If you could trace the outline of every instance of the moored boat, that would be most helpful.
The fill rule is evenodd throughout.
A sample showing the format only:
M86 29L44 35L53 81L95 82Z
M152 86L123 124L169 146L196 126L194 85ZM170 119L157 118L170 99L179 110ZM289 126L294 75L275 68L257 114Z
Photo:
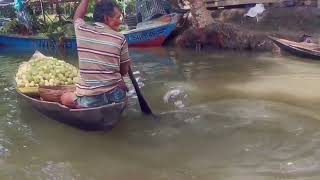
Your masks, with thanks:
M169 14L157 19L139 24L136 29L131 30L122 32L125 36L128 42L128 46L140 47L161 46L164 42L174 30L176 27L179 15L177 14ZM77 47L75 38L66 38L60 43L49 39L45 37L41 37L10 35L0 35L0 47L13 47L18 48L31 49L35 50L37 49L56 48L61 47L69 49L76 50Z
M120 119L122 113L126 107L127 102L116 103L99 107L93 108L71 109L65 106L55 102L44 101L39 99L35 97L31 97L24 94L17 90L18 94L28 103L34 108L48 117L63 123L85 130L109 130L113 128Z
M9 47L34 50L41 49L50 49L60 47L58 46L65 48L72 49L76 50L77 46L76 44L76 40L73 38L68 38L64 39L63 44L58 44L57 42L45 37L26 36L12 35L0 35L0 47Z
M298 56L303 57L320 60L320 45L313 43L301 42L297 42L279 38L273 37L269 37L274 43L282 49L294 55Z
M176 27L176 23L171 23L167 24L161 25L154 27L147 27L138 29L134 29L126 32L124 32L124 34L127 40L130 47L146 47L157 46L161 46L167 38L172 32Z

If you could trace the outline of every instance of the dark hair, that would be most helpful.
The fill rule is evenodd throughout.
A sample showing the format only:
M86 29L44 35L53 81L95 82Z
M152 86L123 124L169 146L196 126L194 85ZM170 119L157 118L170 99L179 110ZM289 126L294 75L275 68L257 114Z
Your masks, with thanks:
M104 16L113 17L115 14L115 8L117 8L119 9L118 5L113 1L111 0L102 0L96 4L94 9L93 18L95 22L99 22L103 23L104 21Z

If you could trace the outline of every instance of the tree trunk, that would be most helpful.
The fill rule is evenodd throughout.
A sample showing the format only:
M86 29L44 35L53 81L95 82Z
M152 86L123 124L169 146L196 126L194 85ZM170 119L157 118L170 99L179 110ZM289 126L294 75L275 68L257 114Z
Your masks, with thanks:
M205 5L204 0L189 0L190 4L191 13L192 17L193 25L196 29L203 29L210 24L212 24L214 23L214 19L212 17L210 13L211 12L207 10Z

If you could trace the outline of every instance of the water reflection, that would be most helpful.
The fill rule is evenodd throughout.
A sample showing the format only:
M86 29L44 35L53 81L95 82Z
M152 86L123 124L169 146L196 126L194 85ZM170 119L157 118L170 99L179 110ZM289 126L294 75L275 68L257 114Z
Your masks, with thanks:
M139 78L143 92L153 109L160 116L160 121L155 121L150 117L142 115L134 95L130 96L129 108L119 125L112 132L84 132L54 121L38 113L21 100L14 91L14 74L19 63L31 56L33 52L16 53L0 51L0 166L0 179L74 179L78 180L123 179L184 179L238 179L319 179L320 136L318 129L320 125L319 106L319 90L320 66L319 62L285 57L275 58L267 54L242 54L234 52L208 52L201 54L174 49L133 49L131 53L134 63L134 70ZM76 54L56 55L72 63L77 64Z

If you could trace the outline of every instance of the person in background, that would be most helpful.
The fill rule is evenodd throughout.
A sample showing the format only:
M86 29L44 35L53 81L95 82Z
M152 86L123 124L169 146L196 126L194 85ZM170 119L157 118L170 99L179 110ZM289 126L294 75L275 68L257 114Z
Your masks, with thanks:
M76 85L76 91L63 94L61 98L61 103L71 108L86 108L102 106L108 104L120 102L126 100L126 94L127 88L123 79L123 76L127 74L130 67L131 61L128 50L128 44L126 38L118 32L120 26L122 22L122 15L120 9L113 1L107 0L101 0L96 2L93 16L95 23L91 24L88 23L83 20L87 11L89 0L82 0L75 13L74 18L74 22L76 37L79 62L80 80Z
M300 38L300 42L311 43L313 43L313 40L311 38L313 37L307 34L303 34Z
M32 19L30 15L29 10L25 1L26 0L14 0L14 7L16 12L17 18L20 23L24 25L25 29L23 31L25 32L20 32L24 35L27 35L32 34Z

